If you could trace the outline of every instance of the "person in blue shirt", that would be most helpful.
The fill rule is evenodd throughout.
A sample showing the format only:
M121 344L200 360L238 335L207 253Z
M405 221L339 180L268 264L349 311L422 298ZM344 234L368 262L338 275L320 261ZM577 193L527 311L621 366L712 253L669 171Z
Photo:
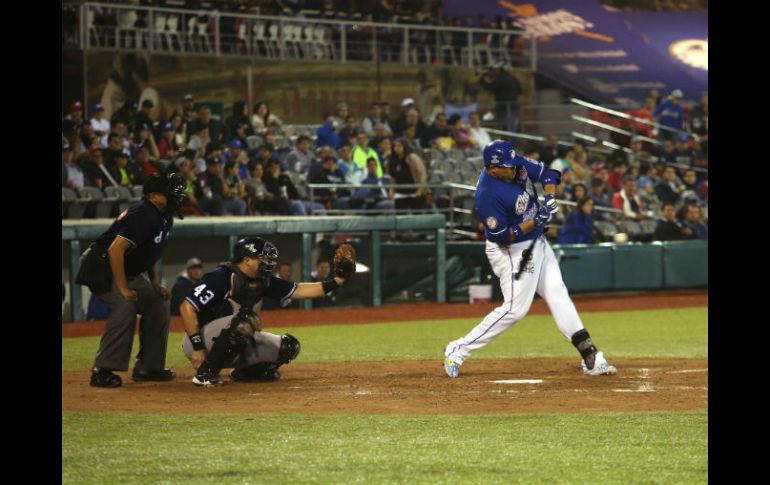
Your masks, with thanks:
M657 106L653 113L653 118L660 124L666 127L678 130L683 130L684 124L684 111L681 102L683 95L682 91L678 89L674 89L668 99ZM679 134L678 132L659 128L658 140L662 142L666 140L675 140Z
M338 131L337 131L339 127L334 115L331 113L326 113L324 116L324 124L317 129L317 135L316 146L320 147L325 146L329 146L336 150L340 147L340 137Z
M556 187L560 182L560 172L546 168L544 162L534 161L516 154L511 143L496 139L483 149L484 168L477 182L475 200L475 217L482 222L486 245L485 252L495 274L499 279L504 299L503 304L491 312L465 336L448 343L444 352L444 370L450 378L458 378L460 367L473 351L483 348L526 315L536 292L546 301L560 331L576 347L582 358L581 364L584 374L595 376L616 373L616 368L608 364L603 355L594 345L577 312L563 281L557 258L543 234L558 206L554 196ZM543 205L539 203L534 184L539 182L543 187L545 198Z
M557 241L558 244L591 244L593 241L593 220L592 216L593 206L593 200L589 197L585 196L578 201L576 209L570 215L564 225L561 229Z

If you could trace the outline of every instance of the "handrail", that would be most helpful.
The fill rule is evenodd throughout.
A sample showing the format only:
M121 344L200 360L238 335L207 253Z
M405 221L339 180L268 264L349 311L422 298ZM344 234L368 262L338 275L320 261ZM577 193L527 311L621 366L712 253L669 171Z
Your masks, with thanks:
M597 105L575 98L570 98L570 102L598 111L604 112L621 118L632 120L635 122L644 124L660 129L660 128L680 134L685 134L695 136L689 132L665 126L655 122L641 118L636 117L628 114ZM649 142L654 140L647 138Z

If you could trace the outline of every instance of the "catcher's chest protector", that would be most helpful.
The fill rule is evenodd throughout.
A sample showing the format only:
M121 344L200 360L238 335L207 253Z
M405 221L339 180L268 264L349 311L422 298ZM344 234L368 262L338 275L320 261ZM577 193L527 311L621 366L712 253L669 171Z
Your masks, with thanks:
M250 308L262 299L265 287L263 279L259 278L250 278L239 270L236 265L229 263L233 270L231 277L231 283L230 298L243 307Z

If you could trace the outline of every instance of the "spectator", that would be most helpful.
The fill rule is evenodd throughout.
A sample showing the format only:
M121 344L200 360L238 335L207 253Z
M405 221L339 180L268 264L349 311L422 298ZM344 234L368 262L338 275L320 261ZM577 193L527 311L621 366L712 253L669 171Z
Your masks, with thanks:
M191 123L191 129L193 133L198 133L201 127L207 127L208 129L207 135L210 140L217 144L222 144L224 137L224 124L220 121L213 118L211 110L208 106L202 106L199 110L197 119Z
M245 179L249 177L248 164L249 160L244 147L245 146L242 141L236 138L230 141L228 145L228 150L226 150L223 156L225 162L234 162L234 166L236 167L238 176L242 179Z
M653 121L653 112L656 106L656 99L651 96L647 96L642 107L635 111L628 112L630 115L643 120ZM648 124L631 120L630 123L633 133L644 135L644 136L651 136L652 126Z
M646 216L643 211L644 208L643 203L636 191L636 182L632 177L628 176L624 179L623 188L613 196L613 204L616 209L622 210L625 217L638 221L643 220Z
M610 188L616 193L622 189L628 166L626 162L618 160L614 163L612 167L612 171L609 175L607 182Z
M347 103L343 101L339 101L335 107L336 115L334 116L335 130L344 125L346 119L349 114L349 107Z
M338 149L340 146L354 141L356 136L361 129L357 125L357 121L355 115L348 115L345 121L345 125L339 132L339 144L336 148Z
M313 158L313 157L309 149L311 142L310 138L306 135L300 135L297 140L295 149L290 152L286 159L286 164L290 170L300 174L308 174Z
M368 211L385 211L392 212L395 208L395 203L393 199L394 194L392 194L387 190L391 180L384 178L380 178L376 176L377 161L372 157L367 162L367 177L363 179L362 185L378 185L379 188L362 187L357 190L351 198L350 205L354 208L362 208Z
M205 198L202 193L200 201L197 194L199 183L193 168L193 162L187 158L181 157L176 160L174 166L185 182L185 190L186 196L181 206L180 211L183 215L203 216L207 214L204 210L210 211L215 210L221 213L221 203L216 202L209 198ZM212 207L215 203L218 207Z
M462 151L467 152L472 147L472 143L470 134L462 122L462 117L458 114L453 114L448 121L448 125L451 131L451 136L454 142L454 147Z
M301 199L297 190L289 176L281 172L279 162L272 158L268 163L267 169L263 179L265 186L270 193L274 195L279 204L284 202L288 202L289 211L293 215L300 215L305 216L312 212L317 215L325 215L325 209L321 204L308 202Z
M701 208L695 203L688 203L685 207L684 225L692 231L692 239L708 240L708 226L702 220Z
M329 146L336 150L340 145L341 140L337 130L339 126L342 126L342 122L338 124L336 117L331 113L325 113L323 117L324 121L323 125L317 129L317 138L316 142L317 146Z
M289 214L288 201L283 201L283 205L279 205L277 197L267 190L265 183L263 182L264 172L264 167L261 161L250 162L251 169L250 178L244 182L248 198L247 204L249 209L249 214L255 215L272 214Z
M492 141L490 136L486 129L481 126L481 118L478 112L474 112L469 115L469 123L470 127L469 132L474 147L482 149Z
M154 125L154 121L152 118L152 113L154 106L153 101L149 99L145 99L141 105L141 109L136 114L134 121L135 130L139 131L138 130L140 126L145 125L148 129L152 129Z
M356 136L356 145L353 146L352 153L353 160L356 165L363 170L367 167L367 162L369 158L374 158L377 162L377 176L378 178L383 176L382 164L376 151L369 146L369 140L365 133L361 132Z
M438 144L438 148L445 150L451 148L452 143L448 140L436 140L442 138L447 138L451 140L451 131L448 126L446 114L440 113L436 115L434 123L429 126L425 131L424 135L421 140L423 147L430 147Z
M244 124L249 127L243 135L248 136L253 133L247 112L247 104L243 101L237 101L233 103L232 111L232 115L225 120L225 128L226 130L225 139L229 140L236 136L241 126Z
M182 100L182 104L181 117L185 126L197 119L197 113L195 110L194 105L195 97L189 93L184 96Z
M260 162L263 166L263 169L267 164L268 160L273 158L279 161L281 167L281 171L285 172L290 170L290 168L286 162L274 151L274 145L270 143L266 142L258 148L258 152L256 160Z
M565 191L567 195L567 199L576 202L580 201L583 197L588 197L588 193L587 189L585 185L581 183L577 183L567 187Z
M68 108L68 113L63 119L63 128L64 126L64 120L70 121L72 125L79 127L83 124L83 104L79 101L75 101L70 104Z
M170 122L173 128L174 132L173 145L180 153L187 148L187 138L188 138L186 134L187 126L183 119L182 115L178 113L174 113L171 118Z
M62 147L62 186L78 189L82 188L85 183L85 177L83 171L78 164L74 162L73 150L68 143Z
M692 123L691 128L692 132L700 137L707 137L708 133L708 92L705 91L701 94L700 103L695 106L692 111Z
M198 175L195 195L201 208L205 210L208 214L217 216L224 215L224 203L223 199L224 187L222 161L218 156L208 161L206 171Z
M271 113L266 102L260 101L255 104L252 117L251 118L251 123L254 133L263 136L267 133L281 128L282 122L277 116Z
M380 160L384 159L379 149L379 144L384 140L390 141L392 138L392 133L388 132L383 124L379 123L374 128L375 133L374 137L370 138L369 144L377 149L380 156ZM356 142L354 138L350 140L351 145Z
M386 164L390 157L392 152L392 143L390 138L383 138L378 141L376 151L379 157L379 160L384 160Z
M661 147L658 148L657 155L660 161L666 164L677 164L677 155L674 142L670 139L665 139Z
M108 168L112 168L115 163L115 159L119 153L123 153L124 149L123 144L123 136L115 133L110 133L108 136L107 149L102 151L103 161Z
M655 191L655 187L654 183L651 179L647 179L644 183L637 182L638 193L645 207L648 211L655 212L661 207L661 203Z
M344 177L338 167L336 158L329 153L322 158L322 170L310 179L310 183L319 184L344 184ZM349 200L349 196L350 192L346 189L340 189L332 188L330 189L315 189L315 195L326 209L346 209L350 207Z
M384 119L382 115L382 108L380 102L375 101L370 104L370 109L368 114L362 121L362 130L370 137L376 136L375 135L374 129L376 125L382 123L387 133L392 134L391 128L388 124L387 119Z
M588 162L588 154L584 149L575 151L571 166L575 183L580 183L585 184L589 183L592 177L592 172Z
M246 203L239 197L238 186L232 187L229 185L225 177L225 173L222 158L216 157L209 161L208 165L206 185L211 189L213 197L221 199L223 209L233 215L245 215L246 209ZM231 171L236 165L231 165Z
M311 273L311 282L321 282L325 281L330 277L331 271L331 265L329 260L324 258L318 258L316 265L316 269ZM330 307L336 305L337 295L337 289L328 292L321 298L312 299L312 304L313 308L317 308Z
M199 258L194 257L189 259L186 264L186 269L179 274L172 290L170 302L170 315L180 316L179 308L182 302L189 293L200 283L203 273L203 264Z
M91 147L88 152L88 156L82 167L85 178L85 185L88 186L100 188L100 189L109 185L117 185L117 184L104 166L103 161L102 150L97 147Z
M614 208L612 201L612 195L607 192L605 182L600 179L595 177L591 181L589 196L594 203L594 207L600 207L610 209ZM613 218L611 212L601 211L601 219L606 220L610 220Z
M225 162L225 183L229 190L226 196L227 199L231 199L235 201L240 200L243 204L243 211L234 215L245 215L246 211L246 205L245 201L247 197L245 185L239 174L240 164L234 160ZM240 205L233 201L233 206ZM235 210L239 210L236 206Z
M187 145L187 149L194 150L196 154L196 158L205 156L207 145L212 141L210 138L208 126L199 124L194 134L190 139Z
M653 240L660 241L675 241L679 240L690 239L692 235L692 230L678 222L675 217L674 205L669 202L664 202L660 208L661 219L658 223L653 234Z
M682 134L677 137L675 152L676 157L675 159L677 164L692 168L695 157L695 153L690 145L691 137L687 134ZM684 173L685 168L680 167L680 173Z
M339 157L337 164L346 183L350 184L359 185L361 184L367 173L352 160L352 150L350 144L343 144L338 151Z
M388 163L389 174L396 185L407 184L427 184L427 173L424 162L420 157L413 153L411 148L402 137L393 142L393 152ZM395 209L423 209L427 207L426 200L427 191L424 187L395 188Z
M163 124L162 129L162 137L157 144L158 154L158 160L173 161L180 155L180 149L176 142L176 137L175 139L176 132L172 123L168 122Z
M660 125L677 130L683 130L684 114L683 108L681 102L683 95L682 91L678 89L674 89L668 99L657 106L652 115ZM674 140L678 134L676 131L667 130L659 127L658 138L659 141L670 140Z
M92 128L95 135L101 138L101 137L110 132L110 121L104 118L104 109L101 104L97 104L92 108L93 117L90 121L90 125Z
M109 170L112 177L119 185L129 187L142 184L144 178L137 166L135 161L130 168L128 158L125 153L119 152L115 159L115 165ZM146 148L142 148L142 150L146 150Z
M148 147L150 158L154 161L159 160L160 156L156 143L152 134L151 127L143 124L137 126L130 146L130 150L126 153L135 158L139 147L144 146Z
M559 157L554 159L550 162L549 168L560 172L564 172L571 169L575 162L575 156L576 150L568 150L563 157Z
M558 135L554 134L550 134L547 136L546 143L540 149L540 160L544 162L545 164L550 166L551 162L556 159L566 157L565 149L560 146Z
M655 191L662 204L667 202L676 205L680 199L680 195L684 192L685 188L679 181L677 177L675 168L672 166L666 166L663 171L663 175L662 179L655 187Z
M158 173L164 170L163 166L159 163L152 160L149 154L149 149L145 146L141 147L137 153L135 165L136 166L137 184L141 184L145 178L155 173Z
M593 220L592 216L593 206L593 200L589 197L583 197L578 200L576 209L570 214L566 222L560 231L557 242L560 244L589 244L593 243Z
M495 98L496 119L505 123L505 130L513 132L517 131L518 125L518 113L519 109L518 98L523 92L522 88L516 77L500 63L494 67L490 67L481 71L478 81L480 86L489 91Z

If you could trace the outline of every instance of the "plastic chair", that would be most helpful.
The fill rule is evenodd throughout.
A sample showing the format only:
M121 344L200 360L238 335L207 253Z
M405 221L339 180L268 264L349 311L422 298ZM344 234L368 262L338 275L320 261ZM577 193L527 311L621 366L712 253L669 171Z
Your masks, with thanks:
M165 37L168 45L168 49L172 51L178 50L174 48L174 44L173 39L175 38L177 43L181 48L182 44L181 37L179 31L179 17L176 15L169 15L167 22L167 29L165 33Z

